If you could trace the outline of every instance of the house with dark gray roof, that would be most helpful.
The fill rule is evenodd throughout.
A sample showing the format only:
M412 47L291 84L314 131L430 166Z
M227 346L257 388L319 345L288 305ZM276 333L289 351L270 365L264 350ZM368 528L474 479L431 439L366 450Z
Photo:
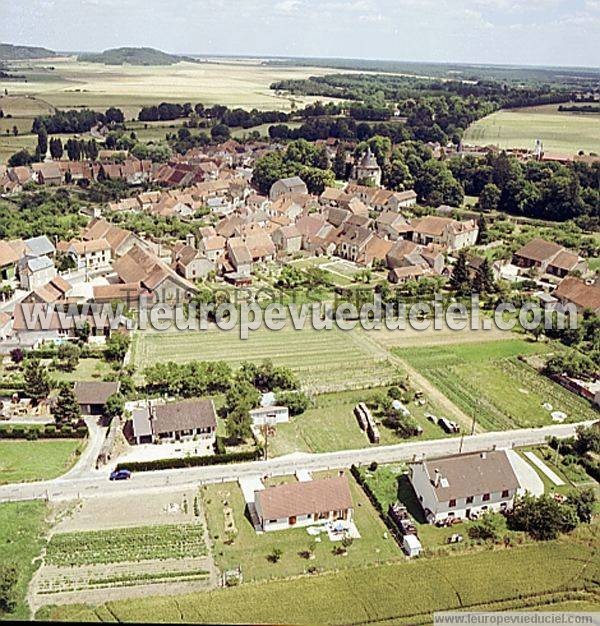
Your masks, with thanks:
M146 406L135 409L132 416L133 438L137 444L182 441L198 438L207 439L214 443L217 424L215 407L212 399L204 398L197 398L160 404L151 402Z
M508 454L505 450L491 450L419 461L410 465L410 480L426 517L430 523L441 522L453 519L469 519L474 518L488 511L502 512L511 510L520 485Z

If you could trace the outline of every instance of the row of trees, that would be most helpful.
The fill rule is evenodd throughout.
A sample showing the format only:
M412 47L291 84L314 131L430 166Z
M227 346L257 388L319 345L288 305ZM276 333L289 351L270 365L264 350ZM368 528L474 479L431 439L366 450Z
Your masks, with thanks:
M124 121L124 113L119 109L114 107L110 107L103 113L87 109L83 109L62 111L57 111L51 115L39 116L34 119L32 127L32 132L37 134L43 127L48 134L83 133L88 132L99 123L109 125L122 124Z

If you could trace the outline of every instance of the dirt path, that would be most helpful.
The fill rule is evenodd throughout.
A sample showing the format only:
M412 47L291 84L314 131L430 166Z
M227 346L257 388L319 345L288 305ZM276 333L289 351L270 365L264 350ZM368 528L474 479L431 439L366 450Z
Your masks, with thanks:
M460 424L462 432L470 435L473 419L465 413L448 398L424 376L402 359L387 350L377 341L371 335L372 333L364 331L358 331L349 334L357 346L367 351L376 358L388 359L392 363L407 373L413 383L426 393L426 395L438 405L447 413L449 417L454 419ZM476 433L484 431L476 424L475 431Z

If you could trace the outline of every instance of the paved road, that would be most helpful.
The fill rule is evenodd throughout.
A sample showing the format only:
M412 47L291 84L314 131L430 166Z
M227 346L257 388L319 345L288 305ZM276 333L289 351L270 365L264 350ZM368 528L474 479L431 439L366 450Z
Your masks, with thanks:
M381 463L412 460L416 458L431 457L459 453L460 438L437 440L413 442L394 445L317 454L299 453L264 461L137 473L129 481L109 482L107 471L92 470L86 474L70 473L56 480L0 486L0 501L43 499L56 500L66 500L108 495L139 495L147 492L186 488L197 484L234 481L241 477L260 475L280 475L291 474L300 469L316 471L330 469L346 468L353 464L367 464L373 461ZM479 434L463 437L462 452L503 447L507 448L542 443L548 436L567 437L574 434L576 424L564 424L535 429L526 429Z

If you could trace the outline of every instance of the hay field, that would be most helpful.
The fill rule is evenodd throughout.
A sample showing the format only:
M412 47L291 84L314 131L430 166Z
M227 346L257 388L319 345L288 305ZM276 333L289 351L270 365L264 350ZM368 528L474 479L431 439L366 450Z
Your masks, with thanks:
M71 108L84 106L102 108L116 105L125 111L128 118L135 116L142 105L156 104L162 101L222 104L232 107L285 110L289 111L293 101L299 106L314 99L279 94L269 89L270 83L280 80L327 74L333 71L325 68L289 68L261 65L259 61L245 60L228 60L197 63L182 62L171 66L108 66L92 63L81 63L72 58L53 60L51 70L46 62L28 63L29 70L22 70L27 74L28 82L0 81L0 90L8 89L11 95L33 95L56 107Z
M535 107L499 111L480 120L471 125L464 135L465 143L477 145L496 145L502 148L534 148L536 139L540 139L543 143L546 151L574 154L580 150L600 153L600 115L560 112L557 105L546 105Z

